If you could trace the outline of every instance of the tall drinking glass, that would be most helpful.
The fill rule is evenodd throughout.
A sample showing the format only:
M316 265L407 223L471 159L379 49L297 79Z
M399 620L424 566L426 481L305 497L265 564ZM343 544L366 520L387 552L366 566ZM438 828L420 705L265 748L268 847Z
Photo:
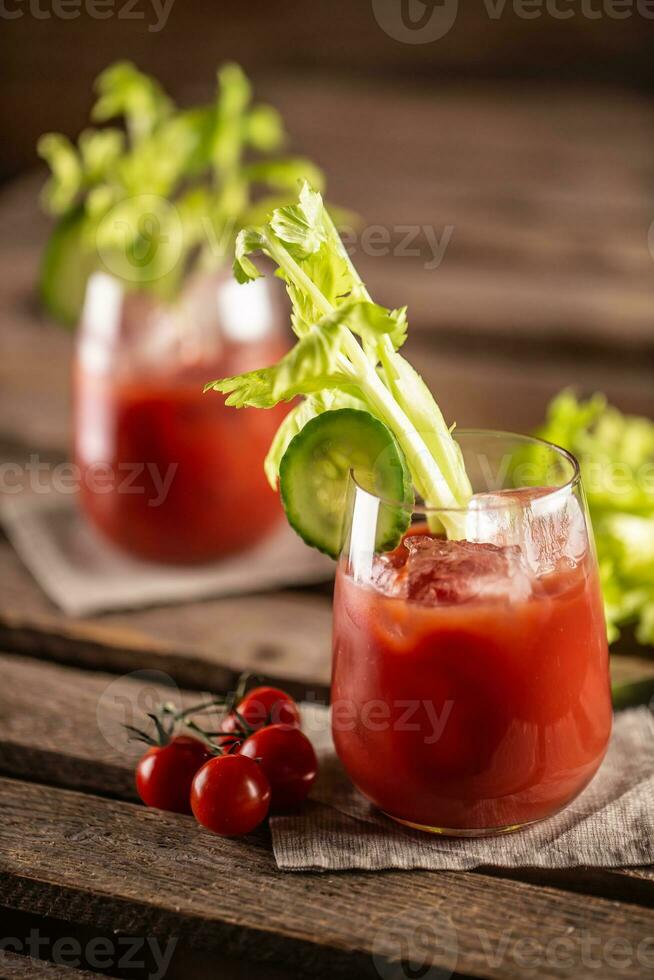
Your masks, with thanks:
M400 503L380 498L351 479L344 550L338 565L334 605L333 732L337 753L355 785L380 809L399 822L423 830L458 836L476 836L511 831L554 814L576 797L594 776L606 751L612 721L606 633L596 559L578 465L569 453L538 440L502 433L469 431L456 434L475 493L466 510L445 512L418 506L407 514ZM408 527L396 550L384 553L377 548L377 528L388 525L390 516ZM443 522L459 531L446 539L442 532Z

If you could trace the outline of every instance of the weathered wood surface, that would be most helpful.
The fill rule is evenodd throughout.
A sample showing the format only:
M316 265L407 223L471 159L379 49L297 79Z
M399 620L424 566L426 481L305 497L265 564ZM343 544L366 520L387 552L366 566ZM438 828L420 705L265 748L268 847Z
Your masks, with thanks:
M36 585L7 542L0 540L0 646L57 660L82 664L88 667L124 672L138 668L154 668L166 671L180 683L190 687L224 690L232 686L237 675L246 670L285 680L296 690L309 686L327 687L330 673L331 612L329 598L292 592L257 596L218 599L123 613L113 613L86 619L74 619L57 610Z
M483 874L527 882L534 885L543 885L547 887L561 889L583 895L589 894L624 903L652 907L654 900L654 867L610 869L582 867L573 869L549 869L529 868L509 869L485 868Z
M223 842L199 829L191 819L140 810L134 807L31 785L35 782L133 798L132 767L140 747L125 742L120 723L133 722L158 699L197 698L152 680L114 677L16 656L0 656L0 770L30 780L30 784L0 780L3 826L0 831L0 901L8 906L100 927L167 936L179 935L194 946L204 945L239 958L255 956L297 966L318 976L375 976L369 955L379 933L398 912L412 928L433 923L444 909L455 928L459 948L456 970L483 978L524 976L520 960L523 940L536 937L542 954L556 938L573 938L573 955L562 968L539 962L538 976L596 976L584 959L587 936L605 944L616 936L636 946L654 930L641 907L654 904L654 875L647 869L632 871L511 872L468 875L282 875L275 869L264 833L247 842ZM636 961L620 976L638 976L642 964ZM631 667L640 674L643 664L636 657ZM238 902L225 902L226 889ZM608 967L602 977L618 976ZM17 823L16 808L26 811Z
M217 950L205 950L186 945L176 937L161 937L127 934L107 926L102 929L89 925L50 918L43 918L4 906L2 912L2 940L10 949L0 950L0 980L91 980L99 976L127 978L134 980L250 980L261 975L261 964L227 957ZM265 980L299 980L297 971L265 964Z
M650 655L649 649L641 648L640 655L636 654L622 653L614 655L611 660L611 674L612 682L617 685L626 684L641 680L654 679L654 659Z
M298 85L273 79L268 96L287 114L296 146L318 158L330 176L331 197L361 211L363 224L352 247L374 292L395 305L408 301L413 329L439 339L441 362L432 355L433 381L448 415L465 424L516 425L516 404L520 404L523 427L537 423L548 395L565 383L603 387L630 408L652 411L654 263L647 240L654 215L651 202L651 163L654 153L654 110L639 96L606 90L600 98L582 90L494 86L450 88L431 95L407 87L325 86L315 82ZM37 196L42 175L8 185L0 195L0 422L3 434L20 433L21 442L42 449L67 445L67 365L71 341L38 314L34 292L39 256L49 223L38 213ZM446 226L454 231L439 268L425 269L432 258L424 227L432 228L439 240ZM615 352L635 373L612 376L614 358L589 366L587 352ZM421 248L421 255L402 254L403 227L424 229L409 249ZM385 251L374 237L375 228L390 236L392 254L364 254ZM481 338L486 347L470 350L470 338ZM505 360L497 356L498 339L503 337ZM333 139L333 122L338 120L339 141Z
M330 174L331 199L360 209L369 230L378 224L397 246L407 225L419 226L420 255L363 255L361 237L354 255L375 295L395 305L408 301L414 334L409 353L436 393L447 416L460 424L529 430L540 421L548 398L566 383L605 391L621 408L654 416L654 261L649 251L654 114L649 104L631 95L606 92L601 99L568 89L451 88L426 98L408 89L277 84L267 94L289 117L296 147L316 157ZM451 919L458 946L455 970L479 977L642 977L653 968L634 954L644 939L654 936L654 875L650 869L604 871L283 875L276 870L265 832L243 842L219 840L187 819L132 806L132 765L139 748L115 741L135 682L15 656L0 656L0 769L22 780L0 780L0 904L110 929L183 936L190 944L286 964L319 976L379 976L370 956L378 940L398 913L413 930ZM241 669L253 669L294 687L325 690L329 677L330 608L326 597L297 593L207 602L76 620L63 616L45 599L6 543L0 540L0 647L98 670L160 669L183 687L226 690ZM68 379L71 339L37 312L33 284L47 225L37 214L34 177L0 193L0 463L38 453L55 461L66 456L69 438ZM588 963L583 940L629 943L633 956L623 969ZM653 665L639 656L614 658L614 678L622 682L650 674ZM438 269L424 268L431 256L427 225L440 237L449 225L453 235ZM571 954L551 962L552 943L571 939ZM521 962L525 941L535 943L538 961L533 968ZM435 961L454 967L447 950L435 949ZM149 696L172 691L148 681ZM116 801L89 796L89 792L115 795Z
M648 353L639 352L626 360L624 348L618 345L614 351L594 354L584 351L566 356L551 343L544 349L538 345L519 355L512 340L494 338L492 342L474 343L456 334L427 342L426 338L409 340L406 352L436 395L448 419L462 426L530 431L542 422L548 401L564 387L571 386L583 393L602 391L623 410L654 417L653 361ZM19 324L7 316L6 308L0 310L0 460L25 460L32 452L54 461L67 455L70 443L69 361L72 354L72 338L65 332L31 316ZM0 272L0 300L5 286Z
M331 175L332 198L360 209L364 221L352 247L374 294L394 305L408 301L413 333L410 352L437 393L447 416L463 424L527 429L540 422L548 397L568 383L586 390L600 388L626 409L654 414L653 373L654 261L647 243L652 219L650 162L654 154L654 111L638 98L609 93L601 100L570 91L517 92L494 89L450 91L429 99L401 89L380 93L310 87L308 93L278 82L272 93L292 120L298 145L315 153ZM68 449L68 377L72 338L39 312L34 286L48 223L38 212L37 196L42 176L23 178L0 191L0 438L30 451ZM446 225L454 231L439 268L425 269L431 257L424 230L411 248L421 247L422 255L398 254L405 227L432 227L439 240ZM376 229L390 236L392 254L364 254L385 250L370 239ZM335 145L329 127L316 127L315 118L337 119L342 138ZM371 125L361 128L362 113Z
M0 772L64 788L112 795L128 800L136 800L132 768L143 750L142 744L129 740L123 728L124 723L142 726L146 713L163 701L188 706L205 698L197 693L180 690L157 675L132 674L123 677L48 664L31 658L2 654L0 658ZM646 903L654 899L654 873L649 869L591 869L568 871L530 870L492 871L488 874L635 902ZM654 677L654 664L638 658L625 658L621 673L628 676L629 668L639 678L646 669Z
M230 951L246 949L252 958L289 962L318 976L375 976L371 955L382 950L380 936L390 931L397 916L406 917L403 930L423 929L433 961L478 977L515 977L520 969L520 954L529 938L539 978L589 977L598 975L584 956L584 937L593 937L596 951L617 938L631 947L631 961L619 973L605 962L602 976L643 977L643 966L636 953L645 938L654 935L654 912L645 908L541 886L470 873L284 874L277 871L266 841L261 835L238 841L219 839L187 818L82 794L4 779L0 781L1 824L0 899L10 907L102 925L155 935L177 935L194 944ZM547 956L553 942L568 937L566 958Z
M37 136L45 130L79 131L87 120L92 82L100 69L118 57L134 59L142 69L155 73L174 96L183 98L191 85L202 99L212 98L216 66L223 60L238 60L254 75L258 96L271 99L269 79L282 72L299 100L310 86L353 93L365 86L376 93L382 105L393 90L409 82L434 99L448 93L463 76L488 86L488 77L516 78L515 91L532 88L536 102L540 86L525 79L551 79L570 88L599 79L627 87L639 84L650 86L649 37L651 21L640 15L641 3L567 5L506 3L444 4L432 13L442 36L427 43L402 43L393 28L383 29L376 14L384 4L357 3L336 9L326 0L315 0L298 16L295 6L252 0L246 6L232 0L221 3L219 12L211 0L197 0L192 6L173 4L160 19L154 7L114 8L113 16L99 24L95 7L82 4L60 16L46 8L36 16L11 16L0 36L0 60L3 70L3 124L7 141L0 174L30 165ZM389 3L386 9L401 27L400 16L420 18L421 9ZM313 128L324 128L339 139L339 119L316 114ZM70 64L75 64L75 86L70 83ZM392 128L393 116L386 116L386 127Z
M233 687L240 673L247 670L284 683L295 693L310 691L324 696L329 684L331 664L331 608L328 596L286 592L269 595L219 599L76 619L63 614L45 597L6 541L0 540L0 648L94 669L126 673L140 668L164 671L174 682L189 688L223 691ZM625 645L624 651L612 658L613 680L621 684L653 676L654 662L646 649L637 653Z
M146 673L135 669L122 676L50 664L30 657L0 654L0 771L22 777L63 787L117 795L129 799L136 798L133 782L133 766L143 750L142 745L129 739L122 725L148 726L145 714L163 701L186 706L203 701L205 695L216 691L198 693L181 689L163 672ZM614 673L624 680L654 677L654 661L634 658L614 658Z
M27 956L17 954L0 949L0 980L88 980L97 975L85 970L80 970L42 960L38 960Z
M136 800L133 773L134 764L145 749L142 744L129 738L123 724L146 728L151 726L145 714L163 702L188 705L203 699L199 693L186 695L162 674L131 674L121 677L96 671L85 671L49 664L30 658L0 655L0 771L59 786L115 795Z

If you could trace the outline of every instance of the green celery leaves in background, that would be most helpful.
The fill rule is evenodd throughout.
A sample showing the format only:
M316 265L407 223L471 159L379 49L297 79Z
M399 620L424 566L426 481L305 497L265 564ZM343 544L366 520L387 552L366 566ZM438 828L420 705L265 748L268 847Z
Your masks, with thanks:
M564 391L553 400L549 407L546 422L537 435L573 452L579 461L595 534L610 641L618 638L622 625L634 623L637 640L643 644L654 644L654 422L647 419L623 414L598 394L584 401L579 401L571 391Z
M236 64L226 64L219 70L216 100L209 104L179 110L157 82L126 61L108 67L96 81L97 100L91 114L94 122L104 124L117 120L121 125L85 129L75 145L63 135L51 133L41 137L37 149L52 171L41 198L45 210L59 220L45 249L39 290L45 306L58 321L73 326L79 316L86 280L93 269L105 269L132 287L147 288L166 299L172 298L192 263L204 268L220 265L232 253L234 241L241 227L294 199L299 179L309 179L314 186L323 187L323 173L307 159L278 156L286 140L282 118L272 106L252 103L251 83Z

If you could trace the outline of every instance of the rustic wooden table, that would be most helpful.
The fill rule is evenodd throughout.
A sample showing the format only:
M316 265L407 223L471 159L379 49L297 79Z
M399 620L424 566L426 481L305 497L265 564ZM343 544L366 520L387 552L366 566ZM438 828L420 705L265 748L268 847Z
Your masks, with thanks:
M40 955L51 956L55 938L117 943L130 937L177 941L168 977L408 977L380 954L380 938L399 917L423 932L437 969L423 976L514 977L641 977L654 974L654 872L650 869L450 873L282 874L276 869L266 831L240 841L218 839L187 818L146 810L135 803L131 776L135 750L118 735L127 710L158 693L153 679L122 676L138 669L158 669L185 692L228 689L243 668L324 697L329 684L329 590L298 590L75 619L64 616L42 595L5 540L0 540L0 841L0 890L5 936L23 937L33 927L49 939ZM454 227L451 249L438 271L426 272L423 257L359 256L373 291L391 302L408 299L414 328L410 351L450 417L462 423L528 429L540 420L548 397L566 383L604 390L624 408L654 415L654 288L648 243L654 152L653 113L636 98L609 92L601 101L570 91L537 98L528 92L450 90L435 104L393 90L380 94L291 90L280 84L272 96L294 121L296 143L315 154L332 174L332 196L386 227L429 221ZM33 297L34 276L45 227L36 210L33 177L5 189L0 200L0 461L64 460L68 442L67 377L71 338L43 320ZM39 964L9 944L0 957L0 977L81 977L87 969ZM613 658L615 679L654 676L654 660L632 650ZM456 938L456 953L432 927L445 916ZM325 118L340 128L338 147L325 137ZM111 976L145 975L121 966L114 955Z

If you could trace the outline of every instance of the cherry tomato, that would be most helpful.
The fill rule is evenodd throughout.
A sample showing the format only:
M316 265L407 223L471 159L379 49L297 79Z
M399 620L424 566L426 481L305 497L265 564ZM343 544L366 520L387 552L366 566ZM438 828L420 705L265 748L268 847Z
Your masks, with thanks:
M281 724L300 728L300 714L296 702L283 690L272 687L263 686L252 689L237 706L238 713L245 721L250 728L256 731L270 724ZM233 712L224 719L221 725L221 731L232 732L239 729L240 725L237 715Z
M249 758L239 755L225 755L213 758L201 768L194 778L191 791L191 808L198 822L209 829L223 836L239 836L251 832L266 818L269 809L271 794L270 785L261 766Z
M296 808L307 796L316 778L318 767L316 755L311 742L299 729L277 724L268 726L254 733L243 744L240 751L241 756L257 759L269 782L272 792L271 809L277 813Z
M195 773L213 756L210 751L200 740L187 736L174 737L166 746L152 746L138 762L136 769L136 787L140 798L147 806L178 813L191 813L190 796L191 786Z

